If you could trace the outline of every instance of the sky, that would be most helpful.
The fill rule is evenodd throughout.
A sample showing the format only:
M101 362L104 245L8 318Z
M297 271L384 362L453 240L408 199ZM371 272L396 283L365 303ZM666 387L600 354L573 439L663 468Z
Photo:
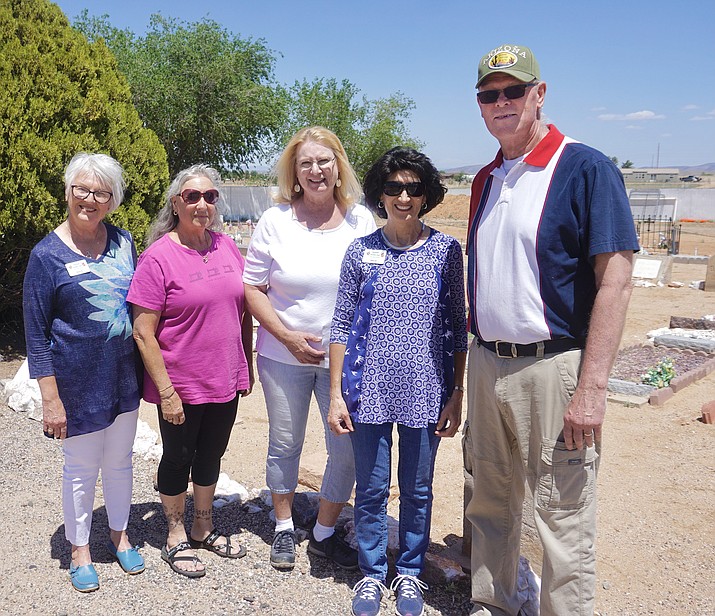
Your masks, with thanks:
M715 2L646 0L580 2L517 0L502 3L479 0L202 0L61 0L56 2L71 22L85 7L92 16L108 15L111 24L143 35L154 12L191 23L208 17L242 38L263 39L276 58L275 77L283 85L318 78L348 79L371 101L400 91L416 103L408 127L410 134L425 144L423 150L441 170L489 163L499 146L485 128L475 100L476 67L482 55L504 43L531 47L540 65L542 78L547 84L545 116L565 134L638 167L686 167L715 162Z

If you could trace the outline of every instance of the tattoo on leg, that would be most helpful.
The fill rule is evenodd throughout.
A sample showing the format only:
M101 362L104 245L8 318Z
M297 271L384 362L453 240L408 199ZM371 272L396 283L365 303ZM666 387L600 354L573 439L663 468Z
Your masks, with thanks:
M184 509L182 508L171 509L165 508L165 514L170 532L175 529L179 527L183 527L184 521Z
M195 519L210 520L212 516L212 509L194 509L194 515Z

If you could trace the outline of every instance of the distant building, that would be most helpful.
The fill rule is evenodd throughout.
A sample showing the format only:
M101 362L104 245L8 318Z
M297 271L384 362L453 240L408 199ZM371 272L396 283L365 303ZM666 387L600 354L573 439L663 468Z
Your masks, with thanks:
M679 182L679 169L675 168L630 168L621 170L625 181L635 183L660 183Z

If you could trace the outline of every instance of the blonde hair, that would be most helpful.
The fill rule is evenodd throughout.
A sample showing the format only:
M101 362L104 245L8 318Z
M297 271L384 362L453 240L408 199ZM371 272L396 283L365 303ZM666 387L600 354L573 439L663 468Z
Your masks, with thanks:
M274 167L274 174L277 180L278 190L272 197L278 203L291 203L299 196L300 192L295 192L294 187L298 182L296 170L296 154L299 147L306 142L315 142L332 150L336 159L338 174L341 185L334 188L335 201L342 206L349 206L355 203L360 197L362 193L361 187L356 175L349 162L345 151L339 139L332 131L320 126L313 126L304 128L295 133L286 146Z

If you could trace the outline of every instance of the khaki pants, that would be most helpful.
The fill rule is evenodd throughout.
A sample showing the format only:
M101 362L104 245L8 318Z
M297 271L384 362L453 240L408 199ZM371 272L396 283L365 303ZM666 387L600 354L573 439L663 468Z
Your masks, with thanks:
M563 415L576 387L581 354L579 350L547 355L542 359L531 358L501 359L475 342L470 348L468 360L468 445L474 477L473 496L465 511L472 526L472 614L517 616L521 604L516 588L525 482L533 494L536 527L544 550L542 574L541 616L593 615L595 587L596 480L600 444L583 450L566 451L563 441Z

